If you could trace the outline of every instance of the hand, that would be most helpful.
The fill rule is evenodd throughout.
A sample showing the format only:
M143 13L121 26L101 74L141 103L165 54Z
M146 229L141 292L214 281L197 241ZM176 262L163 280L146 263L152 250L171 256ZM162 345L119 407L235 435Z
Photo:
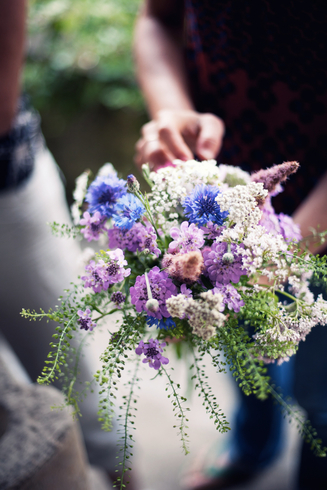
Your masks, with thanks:
M188 160L192 159L195 153L199 159L206 160L215 158L220 150L224 133L224 125L221 119L214 115L208 113L202 114L192 110L160 110L156 118L143 126L141 131L142 135L136 146L135 164L140 167L145 163L149 163L151 169L156 170L166 163L175 159Z

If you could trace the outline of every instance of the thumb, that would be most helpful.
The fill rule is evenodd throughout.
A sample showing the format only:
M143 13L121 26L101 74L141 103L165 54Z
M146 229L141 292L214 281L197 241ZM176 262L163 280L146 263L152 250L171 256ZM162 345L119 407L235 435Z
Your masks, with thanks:
M199 158L206 160L216 158L217 155L222 145L222 142L225 130L223 121L215 115L211 114L202 114L199 118L200 130L197 138L196 147L196 153Z

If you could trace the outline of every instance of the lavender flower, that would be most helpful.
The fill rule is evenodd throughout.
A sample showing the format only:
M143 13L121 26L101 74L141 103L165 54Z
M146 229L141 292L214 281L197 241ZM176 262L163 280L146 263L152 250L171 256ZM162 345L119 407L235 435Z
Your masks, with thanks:
M89 204L89 210L92 215L97 211L103 216L110 218L112 217L115 211L115 206L117 202L126 192L125 181L121 179L118 179L116 175L111 174L106 176L98 176L89 187L86 196L86 200Z
M234 312L239 312L241 307L244 306L244 302L241 297L236 288L230 284L225 285L221 285L217 286L212 290L216 294L221 294L223 298L222 304L221 311L224 311L226 305L230 310L236 311Z
M301 240L302 236L301 231L299 225L296 224L291 217L282 213L281 212L278 216L281 234L282 234L286 242L297 241Z
M160 249L159 249L156 241L157 237L155 230L151 224L147 223L145 226L138 227L138 232L137 236L139 240L138 250L142 251L147 250L151 253L159 257L161 253Z
M146 308L146 304L149 299L147 289L145 275L137 276L136 281L134 286L130 288L131 300L132 304L134 304L138 312L146 311L148 315L156 318L160 321L163 317L168 318L170 315L166 306L166 300L173 295L177 294L177 288L173 283L166 272L160 271L159 267L155 266L147 274L150 286L152 297L158 301L159 305L157 312L150 311Z
M116 306L116 307L120 309L122 304L124 303L126 299L126 295L122 293L119 291L115 292L111 295L111 300Z
M88 307L84 313L82 310L78 310L77 314L78 314L79 317L77 321L80 326L80 329L83 329L92 331L95 326L96 328L96 322L92 321L91 316L91 311Z
M149 363L149 367L153 368L157 371L161 366L161 364L168 364L170 360L162 355L163 349L166 345L165 341L161 343L156 339L150 339L146 344L141 340L135 351L138 356L143 354L147 357L141 362L145 363Z
M217 224L221 226L228 215L227 211L222 212L219 205L215 200L220 192L218 187L211 185L197 185L191 194L184 199L183 204L185 214L191 223L196 223L203 226L209 221Z
M150 253L155 254L158 258L161 253L156 241L157 237L155 230L151 224L147 223L145 225L139 222L134 224L130 230L121 229L115 226L108 230L109 246L111 249L118 247L122 249L126 249L132 252L139 251L143 251L147 249Z
M144 227L141 223L135 223L131 229L127 230L121 229L115 226L108 230L109 248L113 249L119 247L117 248L125 249L131 252L134 252L140 249L141 240L139 235Z
M243 268L242 255L240 252L240 246L231 243L231 252L235 260L231 263L223 261L223 257L226 253L228 247L226 242L216 242L210 247L206 247L203 251L204 264L210 279L214 285L218 286L221 284L225 285L231 282L237 283L242 275L247 273Z
M83 213L83 218L81 218L79 224L86 227L80 230L81 232L88 241L94 240L98 240L100 235L100 231L106 231L105 223L106 221L106 217L101 215L99 211L96 211L92 217L88 211Z
M131 269L124 269L124 266L128 265L127 261L124 259L124 255L122 249L117 249L114 251L105 252L109 259L107 260L100 259L96 264L92 259L85 269L90 274L87 276L83 276L81 279L85 281L84 287L92 287L94 292L99 292L102 290L107 290L111 284L119 283L124 280L124 278L130 275Z
M175 252L185 253L193 251L198 251L204 244L204 234L202 230L197 227L194 223L190 224L186 221L181 224L180 229L176 227L172 227L170 231L171 236L174 240L169 244L168 252L171 253L177 253Z
M269 198L267 198L265 203L262 209L262 217L259 224L265 227L267 231L271 233L275 236L281 234L286 242L297 241L301 240L302 237L300 229L298 225L294 223L293 219L289 216L282 213L278 215L276 214L274 209Z
M220 226L216 224L211 221L207 221L206 226L201 226L201 230L204 232L205 237L209 240L214 240L216 237L220 236L222 232L225 228L225 226Z
M138 198L132 194L126 194L118 201L115 207L115 211L113 217L115 224L118 228L125 229L129 230L141 217L144 214L145 210L144 206Z
M180 288L180 294L182 294L186 297L184 298L190 298L194 297L192 295L192 290L188 288L187 288L186 284L182 284Z
M264 184L264 188L268 190L269 193L273 193L278 185L279 184L287 179L287 177L298 170L299 166L298 162L293 161L291 162L285 162L279 165L276 165L270 168L263 170L261 170L251 175L251 180L254 182L261 182Z

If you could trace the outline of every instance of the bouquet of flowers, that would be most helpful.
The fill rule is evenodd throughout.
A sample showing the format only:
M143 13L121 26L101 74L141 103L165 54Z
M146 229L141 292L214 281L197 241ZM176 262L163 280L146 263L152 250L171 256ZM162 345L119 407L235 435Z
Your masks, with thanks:
M49 383L67 369L70 338L81 334L81 347L84 335L96 334L97 324L111 313L121 312L119 328L108 337L108 344L101 357L102 367L94 376L101 388L99 417L105 429L109 430L117 384L127 359L131 358L135 364L135 372L125 404L126 416L123 451L123 474L126 469L132 441L129 418L140 361L167 379L183 447L187 453L185 397L181 396L169 370L169 359L165 351L167 342L171 340L179 353L184 343L193 359L190 366L197 388L201 391L206 409L218 430L224 432L229 429L228 423L206 381L205 371L199 363L208 352L216 369L223 372L228 365L243 391L263 399L270 395L274 396L288 415L295 418L303 435L318 455L326 454L313 430L269 382L265 367L267 363L287 361L315 325L327 323L327 302L319 295L316 301L309 288L309 281L326 282L327 274L325 258L309 254L306 247L309 237L302 239L299 228L288 215L274 213L270 198L283 190L280 184L299 168L298 162L287 162L251 175L237 167L217 165L215 161L176 161L158 169L156 173L143 166L144 175L151 189L149 194L142 193L137 179L131 174L126 180L120 179L112 166L107 163L93 181L89 172L83 173L77 180L72 211L75 226L52 224L55 231L75 236L82 235L89 241L100 241L104 249L93 253L79 282L61 298L61 305L54 311L37 313L23 310L22 314L31 319L44 316L57 322L57 331L39 383ZM77 407L78 396L74 388L74 376L65 375L67 381L66 400ZM322 242L326 233L315 233L312 238ZM78 351L74 372L78 363Z

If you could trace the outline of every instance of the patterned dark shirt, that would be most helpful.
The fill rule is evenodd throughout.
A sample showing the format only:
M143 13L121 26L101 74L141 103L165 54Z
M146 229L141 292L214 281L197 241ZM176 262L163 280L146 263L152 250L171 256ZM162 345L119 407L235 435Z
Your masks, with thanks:
M0 190L16 187L24 182L31 174L34 167L35 153L44 146L44 142L40 127L40 116L31 108L26 96L22 96L19 101L16 116L12 127L9 133L0 138Z
M285 191L274 199L275 211L291 213L309 193L327 168L327 2L323 0L286 0L280 1L256 0L185 0L186 18L185 24L186 60L194 101L199 111L215 113L225 121L226 133L219 162L241 166L244 170L252 171L288 160L298 160L301 165L300 171L285 185Z

